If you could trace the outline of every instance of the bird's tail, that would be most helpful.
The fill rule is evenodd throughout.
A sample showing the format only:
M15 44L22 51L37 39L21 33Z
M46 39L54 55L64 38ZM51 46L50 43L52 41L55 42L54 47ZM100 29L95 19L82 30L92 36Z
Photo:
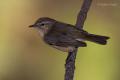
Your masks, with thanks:
M110 38L106 36L97 35L93 34L88 34L87 36L86 34L86 38L89 42L90 41L100 44L104 45L107 44L107 40Z

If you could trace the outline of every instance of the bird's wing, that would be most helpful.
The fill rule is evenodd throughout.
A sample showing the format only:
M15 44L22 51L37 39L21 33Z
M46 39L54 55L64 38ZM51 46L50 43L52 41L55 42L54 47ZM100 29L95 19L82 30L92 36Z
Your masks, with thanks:
M74 39L83 38L84 38L86 34L88 34L88 32L86 32L86 31L82 29L78 29L74 26L69 24L61 23L55 23L57 24L53 27L52 28L50 32L54 32L55 36L57 34L61 34Z
M51 45L54 45L63 47L74 46L78 47L79 46L86 46L86 43L81 41L77 41L74 37L74 36L69 33L73 33L71 32L75 33L72 31L74 31L71 26L70 28L68 27L64 27L64 25L57 25L59 26L55 26L45 35L44 40L45 41L47 41L45 42Z
M58 37L56 36L46 36L44 37L44 41L50 45L58 46L63 47L67 47L71 46L76 47L85 47L86 45L86 43L82 41L73 40L73 39L65 37L67 36L62 36L62 35Z

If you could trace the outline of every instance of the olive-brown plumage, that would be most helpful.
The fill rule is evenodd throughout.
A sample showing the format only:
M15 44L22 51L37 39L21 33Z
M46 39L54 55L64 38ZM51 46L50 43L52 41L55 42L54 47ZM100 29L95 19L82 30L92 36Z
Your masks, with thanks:
M109 37L97 35L91 34L82 29L77 29L75 26L61 22L55 20L50 18L44 17L39 19L38 19L35 24L30 26L31 27L37 28L40 34L45 42L53 47L66 52L70 52L74 50L76 46L77 47L85 47L86 45L87 44L83 41L89 41L104 45L107 43L107 39L109 39Z

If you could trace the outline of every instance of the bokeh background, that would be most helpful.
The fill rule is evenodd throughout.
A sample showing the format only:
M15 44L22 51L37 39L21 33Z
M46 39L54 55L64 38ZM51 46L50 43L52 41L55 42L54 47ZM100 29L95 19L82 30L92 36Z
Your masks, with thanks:
M67 56L67 53L59 51L45 44L39 36L37 31L33 29L28 28L28 26L34 23L39 17L43 17L45 16L53 18L57 20L72 24L74 25L76 20L77 13L78 13L82 4L83 0L0 0L0 80L63 80L64 78L64 68L65 60ZM76 61L76 65L75 78L74 80L119 80L120 78L120 68L119 70L120 64L120 36L119 38L120 32L120 0L93 0L93 2L86 21L84 27L84 29L92 33L111 36L110 37L112 38L108 41L108 45L103 46L89 42L87 42L88 44L89 45L85 48L79 48L79 49Z

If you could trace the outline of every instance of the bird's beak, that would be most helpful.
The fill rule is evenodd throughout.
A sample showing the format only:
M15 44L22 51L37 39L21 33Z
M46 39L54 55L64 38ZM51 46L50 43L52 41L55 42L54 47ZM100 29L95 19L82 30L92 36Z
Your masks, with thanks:
M35 25L30 25L29 28L36 27L38 26Z

